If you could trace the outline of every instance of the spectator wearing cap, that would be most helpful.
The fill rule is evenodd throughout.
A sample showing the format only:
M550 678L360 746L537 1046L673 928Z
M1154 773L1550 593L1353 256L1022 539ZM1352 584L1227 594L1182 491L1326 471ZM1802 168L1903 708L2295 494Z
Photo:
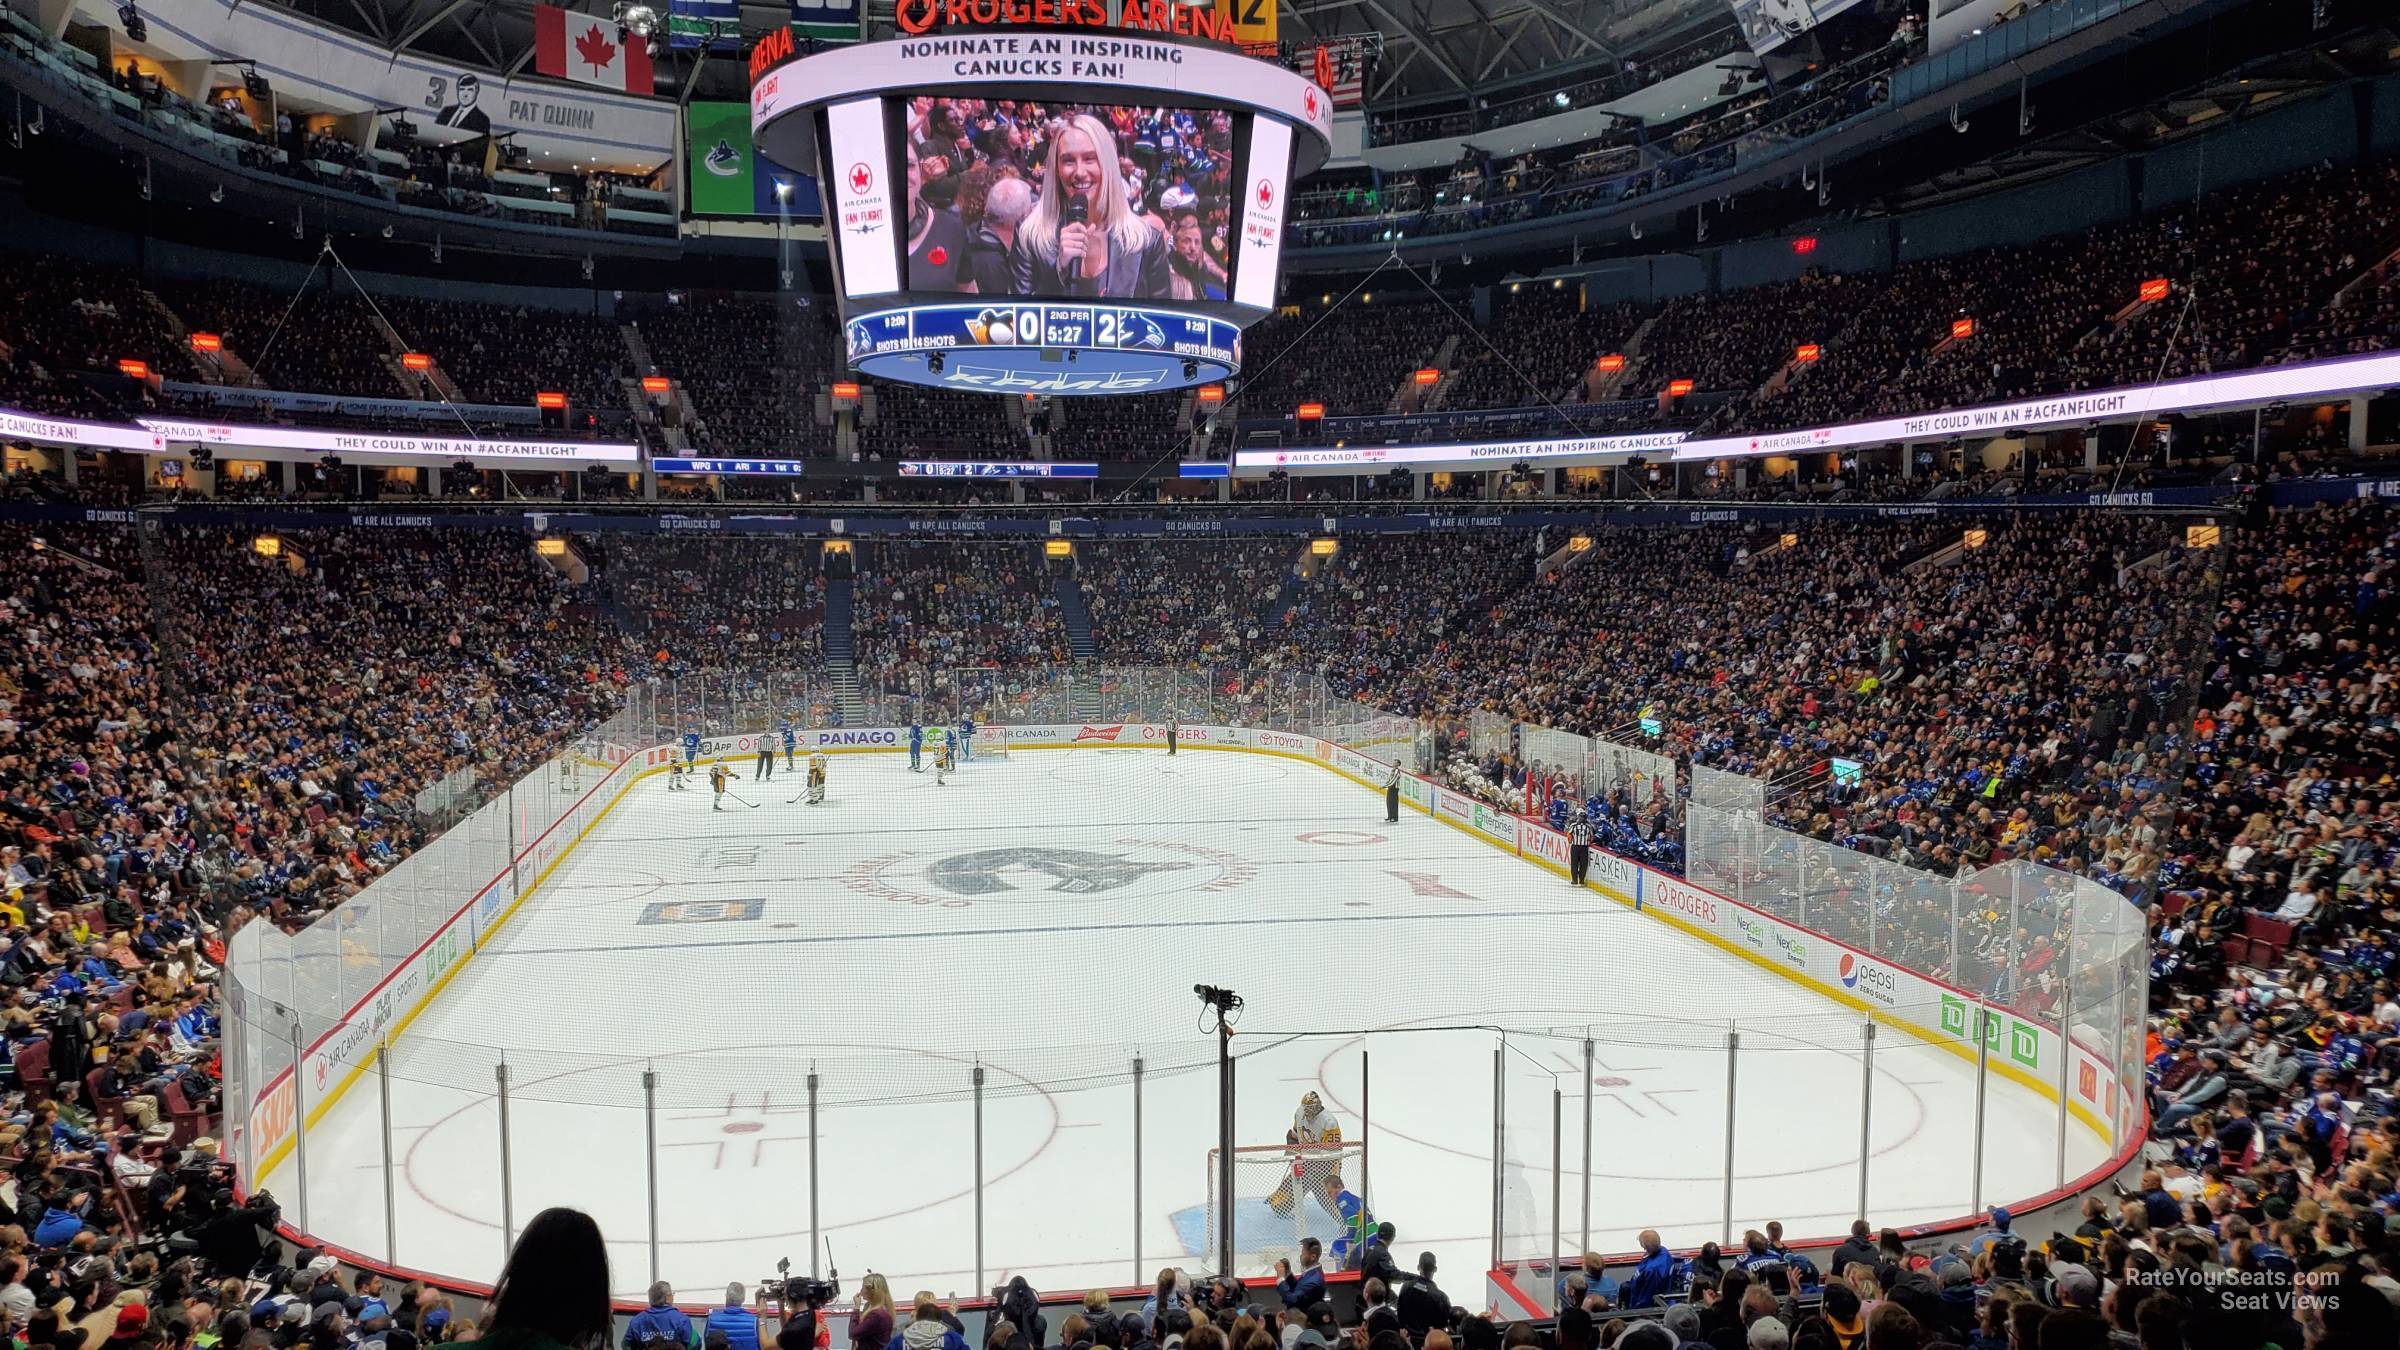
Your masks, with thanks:
M1989 1230L1979 1234L1966 1245L1964 1252L1971 1259L1998 1245L2007 1244L2022 1246L2022 1240L2016 1237L2010 1230L2012 1219L2010 1211L2003 1206L1993 1206L1989 1212L1991 1226Z
M700 1343L699 1335L688 1316L674 1306L672 1286L664 1280L654 1282L649 1286L646 1308L629 1320L623 1342L624 1350L696 1350Z
M760 1350L759 1323L756 1313L746 1306L746 1289L740 1281L727 1284L724 1305L711 1311L706 1321L706 1330L724 1333L729 1350Z
M1935 1299L1926 1310L1930 1317L1929 1328L1953 1340L1962 1341L1972 1332L1977 1308L1978 1293L1970 1265L1958 1257L1945 1255L1936 1259L1931 1267L1935 1288Z
M143 1338L149 1327L149 1312L147 1306L138 1300L124 1301L117 1307L113 1326L108 1338L111 1343L122 1346Z
M1699 1310L1688 1303L1677 1303L1667 1308L1660 1325L1671 1335L1675 1347L1703 1347L1709 1343L1704 1339Z
M2097 1277L2089 1267L2079 1263L2065 1263L2051 1269L2053 1300L2061 1308L2080 1308L2098 1312L2100 1300L2100 1290Z

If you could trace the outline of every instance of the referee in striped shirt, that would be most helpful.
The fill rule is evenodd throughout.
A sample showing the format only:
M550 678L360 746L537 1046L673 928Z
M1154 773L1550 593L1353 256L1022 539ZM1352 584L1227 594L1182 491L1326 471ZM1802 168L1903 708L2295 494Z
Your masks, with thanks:
M1566 831L1570 847L1570 884L1579 887L1585 885L1590 859L1593 827L1587 811L1577 811L1568 821Z

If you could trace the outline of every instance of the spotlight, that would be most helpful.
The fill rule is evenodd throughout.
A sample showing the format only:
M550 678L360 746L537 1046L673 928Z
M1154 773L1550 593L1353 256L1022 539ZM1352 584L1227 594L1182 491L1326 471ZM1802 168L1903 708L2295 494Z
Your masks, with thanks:
M944 371L945 365L944 357L940 352L930 354L927 358L927 368L931 373L940 374Z
M118 18L127 38L134 42L144 42L147 38L146 24L132 0L128 0L118 6Z
M387 224L381 227L380 233L381 237L388 240L394 237L394 229L392 225Z
M1192 380L1198 377L1199 369L1196 361L1188 359L1182 363L1182 375L1187 380Z
M220 184L212 186L208 195L209 201L213 204L221 204L224 200L225 194L224 187Z
M648 38L655 32L658 22L656 10L650 5L619 0L611 8L611 17L618 26L621 34L626 33Z

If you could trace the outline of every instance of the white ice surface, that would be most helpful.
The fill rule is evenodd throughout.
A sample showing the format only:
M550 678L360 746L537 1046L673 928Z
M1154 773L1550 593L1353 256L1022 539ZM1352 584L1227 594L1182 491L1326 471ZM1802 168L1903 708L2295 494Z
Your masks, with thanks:
M809 1260L807 1073L818 1070L819 1221L843 1272L886 1271L895 1289L976 1290L974 1065L983 1064L983 1284L1021 1273L1044 1290L1143 1282L1162 1263L1197 1267L1217 1096L1214 1040L1197 1026L1196 982L1243 994L1237 1122L1243 1144L1278 1144L1300 1094L1320 1090L1354 1140L1364 1127L1374 1210L1397 1224L1403 1260L1435 1250L1455 1297L1469 1299L1492 1250L1496 1033L1473 1027L1562 1028L1556 1037L1512 1036L1501 1054L1504 1250L1519 1258L1551 1247L1551 1092L1560 1092L1563 1247L1583 1245L1581 1027L1594 1028L1590 1245L1620 1252L1647 1226L1678 1246L1722 1236L1727 1022L1739 1022L1734 1231L1777 1217L1793 1237L1840 1233L1857 1211L1861 1064L1855 1014L1412 810L1386 826L1380 795L1301 762L1231 753L1078 749L968 766L943 787L888 756L837 757L827 805L794 804L799 775L734 785L755 809L642 780L394 1045L389 1097L397 1250L387 1252L381 1091L368 1074L307 1134L307 1227L331 1242L416 1269L488 1281L503 1258L499 1115L491 1065L510 1064L510 1176L515 1223L554 1203L592 1211L610 1238L616 1289L636 1296L650 1276L643 1070L655 1071L659 1272L691 1297ZM1869 1216L1882 1225L1951 1217L1969 1210L1973 1065L1886 1029L1877 1048ZM1996 1077L1988 1096L1985 1203L2045 1192L2056 1181L2056 1108ZM1143 1058L1140 1220L1136 1224L1133 1059ZM2101 1142L2078 1126L2069 1135L2071 1172L2098 1164ZM299 1221L295 1158L265 1180Z

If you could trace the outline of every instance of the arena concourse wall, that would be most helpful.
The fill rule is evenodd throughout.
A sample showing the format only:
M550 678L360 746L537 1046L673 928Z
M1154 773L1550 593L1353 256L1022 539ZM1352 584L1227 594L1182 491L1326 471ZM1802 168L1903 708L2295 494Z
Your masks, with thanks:
M303 1131L326 1115L639 781L667 770L683 753L677 744L629 745L602 739L558 755L297 936L255 922L236 935L228 955L227 1149L245 1193L301 1151ZM2034 1232L2052 1208L2072 1215L2082 1195L2135 1166L2146 1129L2146 1104L2121 1092L2121 1072L2106 1054L1971 993L1626 858L1594 848L1588 885L1600 895L1925 1043L1974 1062L1974 1012L1986 1014L1986 1065L1994 1076L2054 1104L2108 1148L2108 1162L2042 1197L2004 1198ZM1177 729L1180 747L1304 760L1378 794L1397 760L1412 751L1415 726L1408 718L1386 717L1326 728L1337 739L1280 730L1187 724ZM1414 810L1564 877L1569 853L1563 833L1404 771L1400 799ZM1008 724L1010 750L1163 749L1165 722ZM796 751L848 754L902 753L909 733L904 727L814 728L796 734ZM302 1216L286 1212L285 1237L332 1251L358 1267L426 1279L471 1297L487 1287L451 1273L404 1269L312 1241ZM1547 1316L1547 1296L1504 1269L1486 1279L1491 1304L1510 1316ZM782 751L777 732L706 737L699 762L746 760L764 744ZM1937 1244L1984 1222L1978 1213L1904 1229L1912 1244ZM382 913L382 933L413 930L387 916L425 914L439 915L404 951L367 935ZM313 1015L312 1002L358 983L343 972L362 963L378 974L331 1014ZM1800 1248L1831 1247L1844 1234L1792 1242Z

